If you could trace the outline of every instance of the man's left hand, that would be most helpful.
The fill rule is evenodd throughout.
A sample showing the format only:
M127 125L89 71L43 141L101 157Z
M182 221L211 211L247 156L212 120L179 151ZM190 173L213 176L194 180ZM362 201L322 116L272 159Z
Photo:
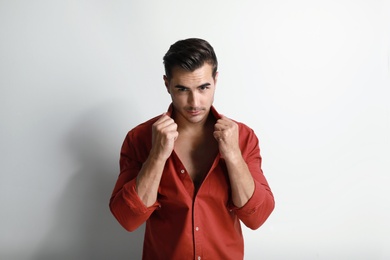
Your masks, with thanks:
M214 127L214 132L213 134L218 143L221 156L225 159L233 159L239 155L242 155L239 146L239 132L237 123L230 119L224 116L221 116L221 119L217 120L217 122Z

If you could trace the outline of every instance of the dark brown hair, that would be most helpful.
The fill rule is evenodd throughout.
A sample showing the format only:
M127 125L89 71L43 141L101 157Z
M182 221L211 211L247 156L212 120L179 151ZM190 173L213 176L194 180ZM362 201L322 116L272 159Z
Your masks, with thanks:
M196 38L188 38L190 39L180 40L175 43L171 45L169 49L163 58L163 61L167 78L171 80L172 74L172 69L177 66L183 69L191 72L201 67L206 63L212 64L212 74L214 78L217 72L218 64L217 58L213 48L208 42L202 39Z

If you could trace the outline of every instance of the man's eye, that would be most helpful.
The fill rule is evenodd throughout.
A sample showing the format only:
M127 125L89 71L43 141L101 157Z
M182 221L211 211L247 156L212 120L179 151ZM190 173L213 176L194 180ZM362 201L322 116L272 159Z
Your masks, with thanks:
M178 88L178 89L179 92L183 92L187 90L186 88Z
M208 89L208 87L206 86L201 86L199 89L203 91L204 90Z

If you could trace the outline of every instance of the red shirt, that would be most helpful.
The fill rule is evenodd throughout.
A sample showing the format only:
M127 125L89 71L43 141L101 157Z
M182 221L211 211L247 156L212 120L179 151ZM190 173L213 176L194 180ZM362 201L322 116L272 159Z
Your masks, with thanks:
M120 173L110 201L110 208L113 214L122 226L129 231L133 231L146 221L146 226L143 253L143 259L152 260L197 259L195 260L243 259L244 253L244 246L240 220L249 228L256 229L262 225L271 213L274 207L274 200L273 195L261 169L261 158L258 140L253 130L241 123L237 122L239 126L239 143L243 157L246 162L255 182L255 190L252 196L244 206L239 209L232 204L228 172L224 161L218 153L211 168L195 195L194 183L174 150L166 163L158 191L158 198L154 205L146 207L137 195L136 188L136 177L147 158L152 145L152 124L160 117L155 117L131 130L126 136L121 150L120 165ZM212 106L211 110L216 119L221 117ZM172 106L169 107L168 116L172 114Z

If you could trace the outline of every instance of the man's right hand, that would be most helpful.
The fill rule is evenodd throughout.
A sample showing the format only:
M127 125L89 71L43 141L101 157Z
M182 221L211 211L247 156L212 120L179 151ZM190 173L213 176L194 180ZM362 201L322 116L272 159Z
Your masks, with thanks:
M179 134L177 130L177 125L172 118L164 113L153 125L152 130L152 149L150 155L159 160L167 160L171 154L174 148L174 143L177 138Z
M152 147L148 158L144 163L137 177L136 187L138 195L147 208L156 202L157 198L158 189L163 171L165 163L171 154L174 148L174 143L178 136L177 125L172 118L168 116L164 113L152 126Z

